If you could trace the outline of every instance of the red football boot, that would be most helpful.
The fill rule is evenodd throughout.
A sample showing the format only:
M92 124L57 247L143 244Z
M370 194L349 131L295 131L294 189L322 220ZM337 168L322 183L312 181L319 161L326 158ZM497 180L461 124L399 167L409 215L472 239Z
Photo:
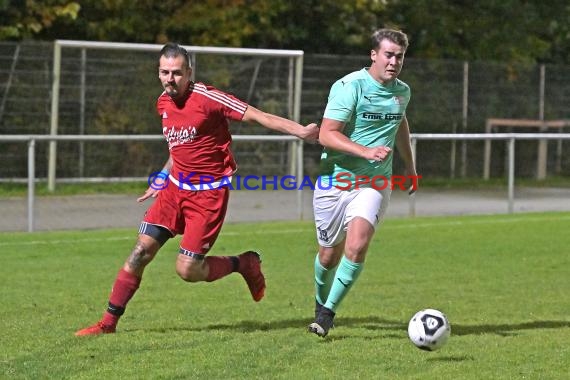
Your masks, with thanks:
M248 286L254 301L259 302L264 296L264 292L266 287L264 275L261 271L261 261L259 253L252 251L248 251L239 255L239 266L238 271L244 278Z
M114 326L110 326L104 325L101 321L96 323L96 324L86 328L80 330L75 333L75 336L79 336L98 335L102 334L115 333L115 329L116 330Z

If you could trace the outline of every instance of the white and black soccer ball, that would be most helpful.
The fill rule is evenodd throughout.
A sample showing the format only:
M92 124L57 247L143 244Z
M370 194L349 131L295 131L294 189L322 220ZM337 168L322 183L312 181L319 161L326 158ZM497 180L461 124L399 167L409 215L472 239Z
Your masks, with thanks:
M433 351L442 347L447 341L451 332L451 326L446 316L441 311L433 309L425 309L417 312L410 320L408 326L408 335L413 344L422 350Z

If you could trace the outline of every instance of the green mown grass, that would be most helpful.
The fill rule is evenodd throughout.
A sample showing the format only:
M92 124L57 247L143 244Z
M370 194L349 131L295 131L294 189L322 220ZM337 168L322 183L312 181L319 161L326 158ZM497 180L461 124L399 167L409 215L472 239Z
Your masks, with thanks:
M142 285L129 305L115 335L75 338L74 331L97 321L104 310L113 280L135 241L136 230L119 230L0 234L1 280L0 378L17 379L373 379L566 379L570 362L570 299L567 294L570 289L570 212L442 218L388 219L374 238L363 274L339 309L334 328L324 340L305 331L313 316L313 263L316 247L312 223L300 222L226 225L211 254L224 255L257 248L262 254L268 288L263 301L254 304L241 277L234 274L214 283L187 284L178 278L173 268L179 239L169 241L146 271ZM443 310L451 321L452 333L447 345L437 352L424 352L414 347L407 338L407 321L417 310L428 307Z

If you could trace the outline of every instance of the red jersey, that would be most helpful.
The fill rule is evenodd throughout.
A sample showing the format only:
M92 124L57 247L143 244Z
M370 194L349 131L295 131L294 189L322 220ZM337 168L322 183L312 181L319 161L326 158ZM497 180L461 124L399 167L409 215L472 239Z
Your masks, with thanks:
M164 91L157 100L157 110L162 119L162 129L168 144L173 163L171 175L178 180L193 183L200 183L200 176L208 176L218 180L231 175L236 171L237 166L230 148L232 140L229 130L229 120L241 121L246 110L248 104L211 86L200 83L191 83L188 96L180 107Z

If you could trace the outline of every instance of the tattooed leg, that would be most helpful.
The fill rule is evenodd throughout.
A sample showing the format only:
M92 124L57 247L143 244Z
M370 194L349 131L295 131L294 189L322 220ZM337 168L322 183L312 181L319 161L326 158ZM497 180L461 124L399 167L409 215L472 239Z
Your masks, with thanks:
M124 267L125 270L141 278L144 270L144 269L154 258L160 247L160 243L150 236L141 234L138 239L134 247L126 261Z

